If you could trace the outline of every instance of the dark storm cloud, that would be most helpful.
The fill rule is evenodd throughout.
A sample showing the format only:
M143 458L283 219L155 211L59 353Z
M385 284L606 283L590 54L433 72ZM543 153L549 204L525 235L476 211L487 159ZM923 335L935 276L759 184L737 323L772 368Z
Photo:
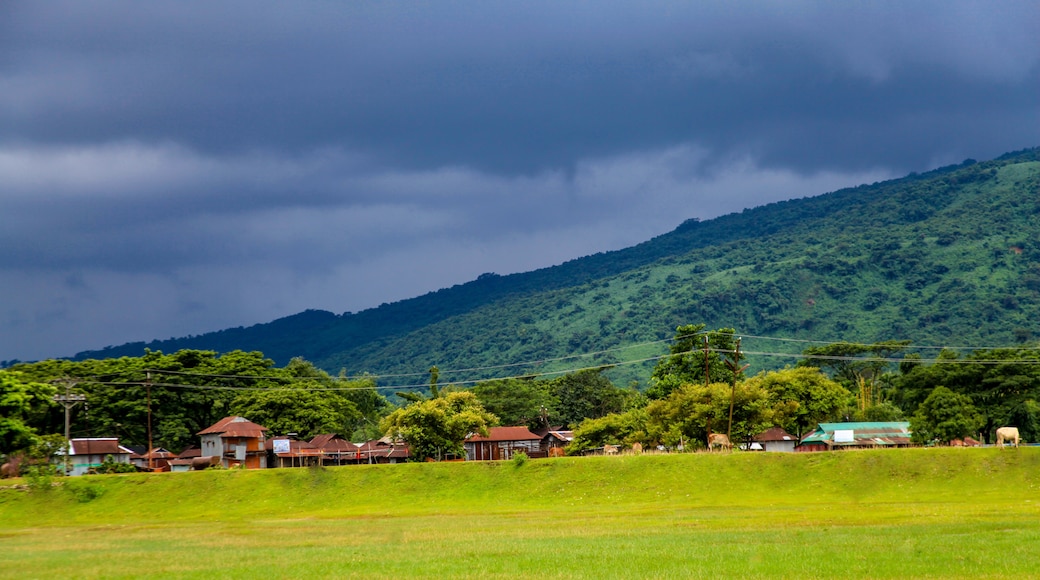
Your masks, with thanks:
M0 335L0 358L46 356L128 340L193 333L267 320L307 308L355 310L461 282L487 271L516 272L642 241L692 217L708 218L730 211L1036 145L1040 138L1040 55L1034 30L1040 11L1034 3L639 3L241 3L27 2L0 5Z

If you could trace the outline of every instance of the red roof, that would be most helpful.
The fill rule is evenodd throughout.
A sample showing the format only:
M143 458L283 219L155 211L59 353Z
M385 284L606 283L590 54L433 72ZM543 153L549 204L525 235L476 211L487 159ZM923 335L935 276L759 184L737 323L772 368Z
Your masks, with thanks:
M231 416L222 419L210 427L199 432L196 435L219 434L223 437L262 437L267 428L251 422L244 418L235 416Z
M177 457L180 459L189 459L201 456L201 449L197 446L190 446L183 450Z
M70 455L105 455L132 454L132 451L124 447L120 446L118 438L86 438L84 439L73 439L70 441L71 449Z
M492 442L505 441L517 441L540 440L542 438L530 431L527 427L519 426L512 426L510 427L494 427L490 429L487 437L475 434L467 438L467 442L473 442L488 441Z
M410 454L408 446L402 442L392 444L386 438L369 441L357 445L360 458L377 457L408 458Z
M336 434L322 434L314 437L310 442L311 445L326 452L352 452L357 451L358 446L353 443L346 440Z
M797 443L798 442L798 438L790 434L780 427L773 427L753 437L753 441L760 442L789 441Z
M167 459L176 457L176 455L162 447L155 447L149 452L142 454L134 454L130 457L133 459L146 459L150 458L157 459Z

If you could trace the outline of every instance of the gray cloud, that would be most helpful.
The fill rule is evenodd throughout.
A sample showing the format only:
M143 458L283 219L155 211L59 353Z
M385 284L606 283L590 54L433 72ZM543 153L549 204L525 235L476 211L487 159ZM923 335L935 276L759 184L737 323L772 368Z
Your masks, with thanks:
M0 358L55 356L123 341L182 335L259 322L310 308L356 310L461 282L487 271L523 271L643 241L691 217L708 218L727 212L1035 145L1040 137L1040 53L1033 30L1040 11L1032 2L872 4L793 2L744 5L729 3L438 3L210 3L206 5L68 2L3 4L0 14Z

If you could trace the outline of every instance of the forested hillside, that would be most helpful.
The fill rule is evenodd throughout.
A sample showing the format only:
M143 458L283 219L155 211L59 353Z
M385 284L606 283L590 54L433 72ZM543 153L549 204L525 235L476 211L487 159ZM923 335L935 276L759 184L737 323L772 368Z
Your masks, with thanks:
M261 351L281 365L298 355L333 373L423 373L433 364L445 369L483 368L476 371L442 375L445 382L628 362L667 353L667 345L646 343L671 337L677 325L704 322L711 328L731 327L748 337L867 342L905 339L919 345L1004 346L1035 341L1040 307L1040 149L1031 149L981 163L971 161L919 175L761 207L703 222L687 221L674 231L628 249L594 255L533 272L504 276L487 274L470 283L357 313L309 311L269 323L186 338L131 344L78 354L77 359L140 355L145 347L166 352L188 349ZM747 338L746 348L772 354L801 351L805 345ZM647 381L652 364L619 366L614 379ZM781 356L748 357L757 368L793 363ZM591 353L599 354L528 365L487 368ZM392 383L426 379L387 379Z

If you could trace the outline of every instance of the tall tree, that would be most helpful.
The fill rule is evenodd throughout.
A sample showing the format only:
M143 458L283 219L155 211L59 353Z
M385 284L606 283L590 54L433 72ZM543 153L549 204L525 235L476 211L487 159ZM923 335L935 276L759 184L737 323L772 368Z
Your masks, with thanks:
M584 370L562 376L552 380L550 384L551 393L558 401L558 414L560 421L573 428L586 419L603 417L609 414L623 411L632 393L617 387L606 377L602 373L607 367Z
M472 390L487 410L497 416L504 425L525 425L531 428L547 427L559 420L558 410L559 400L553 393L550 382L530 379L503 379L478 383Z
M19 372L0 370L0 454L6 454L16 450L26 449L34 443L37 433L33 426L37 419L46 413L49 408L55 404L51 399L56 391L53 385L30 381Z
M732 385L723 383L699 384L687 384L676 389L667 398L651 401L646 410L648 417L647 427L648 435L652 442L672 446L693 441L700 446L705 445L708 432L718 433L726 429L730 408L731 393L733 397L733 440L747 442L755 435L772 424L773 410L768 392L757 383L746 381L736 385L736 390L732 392Z
M921 443L936 440L947 443L954 439L960 439L975 434L984 421L974 406L970 397L958 394L943 386L937 386L921 405L910 421L914 440Z
M387 437L403 439L408 445L413 460L420 461L430 458L439 460L451 455L464 456L464 440L471 432L487 436L489 428L497 423L497 417L485 410L474 393L467 391L442 393L438 398L414 402L407 406L396 410L382 420L380 427Z
M706 370L710 382L732 383L734 376L733 370L725 362L727 355L731 358L736 349L733 328L721 328L715 331L704 332L705 324L678 326L670 350L671 356L660 360L652 372L650 385L646 392L647 397L651 399L660 399L668 396L672 391L681 386L694 383L704 384Z
M841 413L851 402L853 395L844 387L837 382L830 379L817 368L807 367L799 367L761 373L747 380L768 392L774 413L773 418L774 423L800 438L807 432L815 428L818 423L839 418Z

